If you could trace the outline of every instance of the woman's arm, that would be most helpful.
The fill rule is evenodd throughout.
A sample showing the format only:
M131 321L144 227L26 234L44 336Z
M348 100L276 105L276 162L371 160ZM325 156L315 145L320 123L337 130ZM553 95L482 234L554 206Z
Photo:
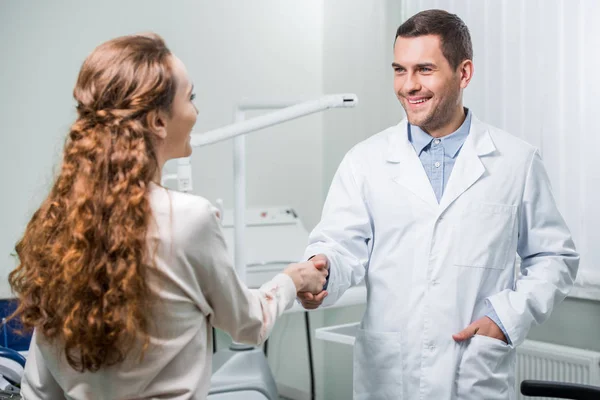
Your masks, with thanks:
M201 291L210 308L209 319L212 325L229 333L234 341L243 343L260 344L268 337L277 318L292 305L298 291L320 292L326 280L327 270L324 263L315 263L311 261L290 265L282 272L256 290L248 289L238 277L228 252L216 211L210 204L203 201L203 205L197 211L192 234L186 241L186 254L190 265L195 271Z

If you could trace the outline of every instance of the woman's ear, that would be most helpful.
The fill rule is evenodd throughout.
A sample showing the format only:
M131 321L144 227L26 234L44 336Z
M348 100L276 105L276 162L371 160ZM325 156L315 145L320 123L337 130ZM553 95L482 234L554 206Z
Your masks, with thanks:
M165 114L161 111L153 111L148 114L148 123L150 128L155 135L159 138L164 140L167 135L167 119Z

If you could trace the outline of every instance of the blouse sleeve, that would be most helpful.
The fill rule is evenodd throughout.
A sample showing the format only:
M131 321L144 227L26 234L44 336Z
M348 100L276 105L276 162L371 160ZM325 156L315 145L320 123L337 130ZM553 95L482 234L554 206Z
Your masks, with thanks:
M187 261L193 270L204 298L208 304L209 321L215 327L227 332L233 340L240 343L259 344L268 338L276 320L284 311L292 306L296 296L296 289L291 277L282 273L277 275L258 289L250 289L239 279L229 255L215 208L208 202L201 201L196 210L188 214L196 216L185 225L190 226L184 246Z

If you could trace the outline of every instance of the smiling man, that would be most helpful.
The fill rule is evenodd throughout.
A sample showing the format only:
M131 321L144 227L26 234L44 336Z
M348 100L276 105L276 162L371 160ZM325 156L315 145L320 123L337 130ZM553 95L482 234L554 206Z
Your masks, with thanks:
M544 322L572 287L580 261L570 234L555 204L538 150L508 133L480 121L462 104L463 92L473 76L473 54L469 30L459 17L440 10L427 10L412 17L398 28L394 45L394 88L408 118L360 143L347 153L333 179L320 222L311 233L306 257L327 260L330 270L326 289L318 295L300 294L303 305L310 309L333 304L351 286L365 281L368 293L366 310L356 339L354 351L354 399L516 399L515 347L524 341L531 326ZM520 274L515 271L517 253L522 259Z

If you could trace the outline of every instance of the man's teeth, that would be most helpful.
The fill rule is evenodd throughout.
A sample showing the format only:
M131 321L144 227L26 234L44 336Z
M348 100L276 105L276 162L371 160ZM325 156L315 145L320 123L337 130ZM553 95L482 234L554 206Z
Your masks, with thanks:
M409 100L409 102L412 104L417 104L422 103L430 99L422 99L420 100L413 101Z

